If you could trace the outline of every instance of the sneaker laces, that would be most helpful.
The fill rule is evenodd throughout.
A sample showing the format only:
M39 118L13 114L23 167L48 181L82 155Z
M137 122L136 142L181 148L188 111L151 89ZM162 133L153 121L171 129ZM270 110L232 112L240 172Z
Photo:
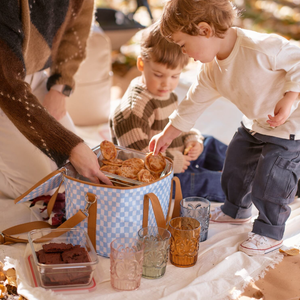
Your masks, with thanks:
M257 246L258 245L266 244L271 246L270 242L270 238L256 234L252 232L248 233L248 241L250 241Z

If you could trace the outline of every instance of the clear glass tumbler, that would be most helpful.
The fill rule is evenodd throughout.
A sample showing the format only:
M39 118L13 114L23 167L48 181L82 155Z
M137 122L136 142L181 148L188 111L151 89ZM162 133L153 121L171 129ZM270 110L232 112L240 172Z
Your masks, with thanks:
M145 246L144 253L143 268L142 277L149 279L154 279L161 278L165 273L168 260L169 248L171 235L169 231L163 228L157 227L153 227L149 226L149 227L142 228L138 231L138 235L139 239L143 242Z
M175 266L184 268L192 266L196 264L198 256L199 245L200 233L201 230L199 221L193 218L183 217L177 217L170 220L169 225L169 230L171 234L170 253L170 262Z
M112 241L110 245L111 250L110 255L110 262L111 284L114 289L121 291L127 291L136 290L140 285L142 273L144 249L145 247L143 243L137 239L133 238L127 238L118 238Z
M189 217L197 219L200 223L201 227L200 242L207 240L209 224L210 212L210 201L204 198L200 197L188 197L183 199L182 199L180 203L180 216L183 217Z

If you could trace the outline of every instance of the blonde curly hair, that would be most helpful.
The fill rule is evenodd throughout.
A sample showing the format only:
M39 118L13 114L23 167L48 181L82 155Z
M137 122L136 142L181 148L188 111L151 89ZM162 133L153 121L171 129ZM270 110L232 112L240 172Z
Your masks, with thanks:
M160 20L146 28L142 34L140 45L141 46L140 53L143 60L147 61L151 60L151 61L165 65L168 69L176 69L179 65L179 67L183 68L189 63L189 58L186 54L182 53L181 49L177 44L171 43L162 36L160 30Z
M163 36L172 42L172 34L179 31L193 36L196 36L200 34L199 29L197 25L201 22L206 22L213 29L213 33L216 37L223 38L226 31L232 26L235 19L238 15L237 9L234 6L231 1L227 0L170 0L166 2L163 11L160 29Z

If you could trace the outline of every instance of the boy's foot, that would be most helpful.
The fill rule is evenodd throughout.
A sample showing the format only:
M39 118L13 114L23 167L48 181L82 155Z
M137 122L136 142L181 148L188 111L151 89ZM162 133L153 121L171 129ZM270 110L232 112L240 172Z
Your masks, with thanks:
M224 223L236 225L239 225L247 223L251 220L251 217L243 219L235 219L223 213L220 207L217 207L211 212L210 217L210 223Z
M239 245L239 250L245 253L250 256L255 255L263 255L280 248L282 244L282 240L279 241L274 239L250 232L249 234L249 238Z

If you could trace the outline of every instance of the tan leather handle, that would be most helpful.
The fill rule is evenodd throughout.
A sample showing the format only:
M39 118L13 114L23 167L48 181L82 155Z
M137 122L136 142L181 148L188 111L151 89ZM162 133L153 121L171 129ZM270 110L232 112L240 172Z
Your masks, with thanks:
M171 190L169 202L169 206L167 216L167 218L165 219L159 200L155 194L151 193L144 195L143 219L142 227L147 227L148 225L149 203L149 199L151 202L156 221L158 227L168 228L168 224L171 219L172 218L180 216L180 202L182 199L182 194L180 181L178 177L174 176L171 183ZM173 195L173 184L175 184L174 206L172 205Z
M150 199L152 206L156 221L158 227L165 228L166 228L166 222L161 205L158 198L157 197L154 193L149 193L145 195L144 196L143 215L143 222L142 226L147 228L148 224L149 202Z
M178 177L174 176L172 179L171 190L171 196L173 192L173 183L175 183L175 187L174 206L172 216L172 218L179 217L180 215L180 202L182 199L183 198L182 193L180 181Z
M0 233L0 244L6 245L16 243L28 243L28 240L15 237L11 235L15 235L31 231L31 230L44 228L55 228L45 221L35 221L33 222L24 223L7 229ZM93 203L90 202L90 197L88 196L87 208L84 210L80 210L74 215L58 227L54 227L60 229L67 229L63 231L52 232L39 239L35 240L35 242L43 242L59 236L68 231L69 229L74 227L85 219L89 216L88 210Z

